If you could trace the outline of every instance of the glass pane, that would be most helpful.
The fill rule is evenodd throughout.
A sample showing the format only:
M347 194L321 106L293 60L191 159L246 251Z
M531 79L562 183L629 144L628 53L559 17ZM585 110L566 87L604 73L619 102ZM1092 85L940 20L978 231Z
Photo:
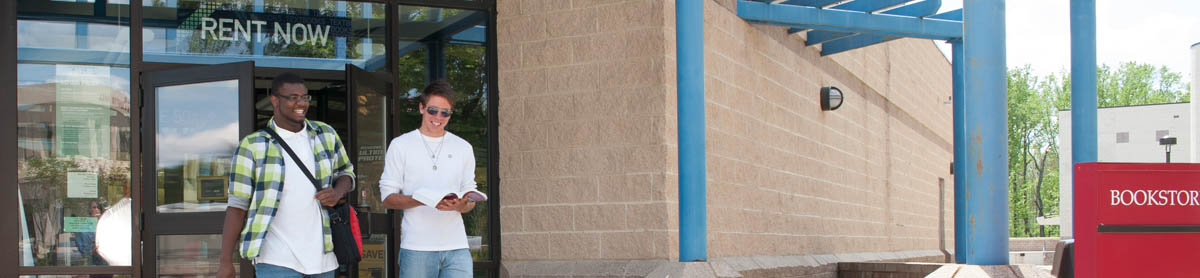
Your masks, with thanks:
M392 255L386 248L387 234L372 234L369 239L363 239L363 256L358 265L358 278L380 278L387 277L387 264L393 260L389 259Z
M130 149L128 69L107 66L54 64L18 64L18 170L21 236L20 253L22 266L74 266L129 265L131 244L129 199L130 163Z
M88 1L18 0L17 5L17 138L18 195L19 225L20 233L19 258L20 266L80 266L131 265L131 213L129 209L130 154L131 150L128 27L128 4L98 4Z
M427 59L428 51L424 43L416 42L402 42L400 50L401 55L398 63L397 82L393 85L399 87L399 101L400 109L403 109L402 116L410 120L400 121L398 125L397 135L419 127L419 114L417 106L416 97L420 95L421 90L428 84L428 78Z
M454 123L447 126L448 130L468 141L474 148L476 163L475 177L479 191L488 192L487 176L488 148L487 118L487 82L486 47L480 45L462 44L445 44L446 78L452 85L457 94L455 107ZM465 223L473 257L478 261L491 261L487 248L488 220L489 211L486 203L482 203L464 217Z
M25 62L77 63L129 65L129 8L127 4L120 4L110 1L105 5L98 5L92 1L71 1L19 0L17 29L18 35L18 61Z
M476 164L475 176L479 191L488 192L487 176L488 154L487 112L488 101L486 95L488 84L486 54L487 13L480 11L400 5L398 20L400 25L399 48L400 57L397 84L405 98L396 105L401 105L397 133L401 134L420 127L420 116L416 97L431 79L447 79L456 91L453 117L446 129L470 142L475 152ZM486 203L482 203L463 217L471 252L476 261L491 261L488 245L489 213Z
M226 208L229 169L234 151L239 141L238 80L227 80L211 82L161 87L156 89L156 139L157 211L163 213L186 212L222 211Z
M382 204L379 191L378 183L383 170L385 150L389 139L388 134L387 119L389 111L387 105L390 88L377 88L370 86L364 82L357 82L355 97L350 101L355 101L356 110L352 112L356 120L356 147L357 159L354 163L357 184L355 189L359 191L359 205L369 207L367 211L374 213L386 213L387 209Z
M143 43L146 61L200 64L213 64L252 60L259 66L287 68L342 70L345 64L352 64L371 71L385 70L386 4L343 1L268 1L264 4L260 1L219 1L179 0L175 1L144 1L144 12Z
M216 277L221 249L221 235L167 235L165 236L157 236L157 247L156 258L158 277ZM238 261L241 257L234 255L234 271L241 269Z

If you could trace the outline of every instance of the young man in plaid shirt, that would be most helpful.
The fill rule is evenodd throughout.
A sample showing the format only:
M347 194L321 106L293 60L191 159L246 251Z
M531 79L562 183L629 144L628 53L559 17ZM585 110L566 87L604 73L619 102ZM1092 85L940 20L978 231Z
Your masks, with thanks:
M234 277L232 258L235 247L243 259L252 260L256 277L334 277L334 271L338 266L334 255L328 216L322 206L333 206L348 192L353 190L353 167L335 130L326 124L305 119L311 97L308 93L303 79L293 73L284 73L274 79L270 98L275 114L267 128L273 128L280 138L274 138L264 131L257 131L242 139L236 151L231 169L229 189L229 203L223 229L222 249L218 273L219 277ZM322 189L318 192L299 167L306 167L321 184ZM285 141L300 159L302 163L296 163L279 144Z

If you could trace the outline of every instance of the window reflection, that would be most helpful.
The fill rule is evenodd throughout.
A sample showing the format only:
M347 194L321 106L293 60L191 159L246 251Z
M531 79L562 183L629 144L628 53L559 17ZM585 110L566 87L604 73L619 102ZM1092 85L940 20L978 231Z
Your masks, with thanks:
M212 82L162 87L155 90L157 176L158 212L168 213L185 212L223 211L226 207L229 167L239 139L238 98L238 79Z
M17 135L18 199L20 236L19 257L21 266L82 266L131 265L130 162L130 99L128 59L128 6L112 1L104 5L77 1L19 0L17 28Z
M454 119L448 130L468 141L474 149L476 158L476 183L480 191L488 192L487 175L488 156L487 109L487 84L486 45L487 13L479 11L401 5L399 11L399 30L398 52L400 56L397 72L401 98L397 110L400 115L397 134L402 134L419 127L420 114L416 110L418 103L415 98L430 80L447 79L456 91ZM476 261L492 261L488 247L488 219L489 211L486 205L480 205L463 217L471 252Z
M107 225L101 220L122 221L128 223L130 213L127 208L130 176L129 108L128 69L110 66L18 64L18 166L22 224L22 266L112 265L115 261L128 266L129 226ZM124 245L110 241L96 240L105 238L123 239Z

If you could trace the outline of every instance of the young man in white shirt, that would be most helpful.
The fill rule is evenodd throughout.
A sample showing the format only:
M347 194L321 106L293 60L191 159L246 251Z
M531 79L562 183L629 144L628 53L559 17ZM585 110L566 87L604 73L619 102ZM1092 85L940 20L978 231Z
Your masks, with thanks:
M257 131L243 138L236 151L231 168L228 206L223 231L222 247L217 277L234 278L232 258L237 249L242 258L253 262L256 277L300 278L305 277L332 278L338 265L333 249L328 216L322 206L333 206L348 192L353 190L353 167L335 130L327 124L305 119L311 98L301 77L291 73L285 73L276 77L272 84L271 100L274 115L267 128L273 129L279 138L262 131ZM301 161L297 163L281 146L285 141ZM321 185L320 192L300 167L305 167Z
M475 200L487 199L485 195L476 191L475 174L475 160L472 147L467 141L445 130L452 113L454 96L450 86L445 80L438 80L426 87L420 97L419 109L422 117L419 129L404 134L392 140L385 155L385 168L380 179L380 192L386 208L404 210L400 250L397 255L399 266L398 277L473 277L473 261L470 253L462 215L475 208ZM457 193L480 194L469 198L452 198L440 199L448 192Z

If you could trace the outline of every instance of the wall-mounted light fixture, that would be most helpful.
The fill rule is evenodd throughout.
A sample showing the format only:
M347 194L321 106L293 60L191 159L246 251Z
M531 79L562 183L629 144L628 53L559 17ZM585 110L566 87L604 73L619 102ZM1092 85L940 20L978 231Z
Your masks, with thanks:
M844 97L842 91L835 87L829 86L821 88L820 93L820 97L821 109L825 111L830 111L838 109L843 103Z

